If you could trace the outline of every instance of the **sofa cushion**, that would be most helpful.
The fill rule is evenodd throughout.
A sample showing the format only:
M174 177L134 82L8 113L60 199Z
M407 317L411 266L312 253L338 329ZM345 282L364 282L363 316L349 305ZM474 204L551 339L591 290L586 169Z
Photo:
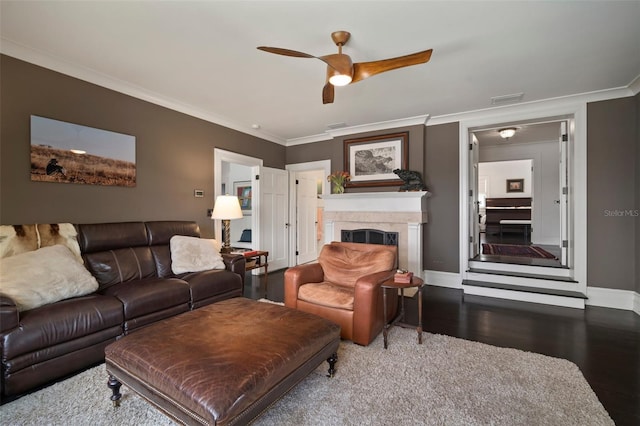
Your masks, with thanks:
M24 311L61 300L88 294L97 290L98 284L96 280L78 260L66 246L56 245L13 256L0 260L0 268L2 272L0 276L0 291L14 300L19 311Z
M126 282L114 285L100 291L101 294L117 297L122 303L124 308L124 319L126 320L165 310L174 306L183 305L187 310L190 297L189 287L185 281L174 278L151 278L132 282Z
M179 277L188 282L191 294L192 307L201 306L198 302L217 297L231 297L242 296L243 285L241 277L237 274L228 270L221 270L217 269L185 274Z
M155 263L149 247L130 247L86 254L84 256L86 267L98 281L101 290L118 283L155 277L156 273Z
M319 256L318 261L322 267L326 281L343 285L353 287L358 279L363 276L379 272L392 270L395 266L396 255L393 250L389 250L387 246L370 244L348 243L333 243L324 245Z
M79 349L72 343L62 344L75 341L83 336L93 335L109 329L109 335L114 337L122 334L122 325L123 319L122 304L118 299L97 294L91 294L85 296L61 301L55 304L46 305L23 313L20 319L20 326L4 336L2 342L6 359L13 359L20 355L33 352L43 348L50 348L49 358L53 358L67 352Z
M175 235L170 240L172 270L174 274L180 274L188 272L196 272L214 269L225 269L225 265L220 252L220 245L215 239L205 239L194 237Z

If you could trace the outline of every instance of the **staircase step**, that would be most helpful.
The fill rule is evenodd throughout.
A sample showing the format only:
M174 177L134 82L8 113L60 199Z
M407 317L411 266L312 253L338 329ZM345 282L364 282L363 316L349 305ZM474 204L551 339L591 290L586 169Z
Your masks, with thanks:
M560 276L554 275L549 275L537 274L521 272L503 271L493 270L474 268L469 268L466 272L470 272L482 274L497 275L515 277L522 278L526 278L546 280L557 281L568 283L578 283L573 278L569 277Z
M557 289L544 288L538 287L522 286L503 283L488 282L471 280L463 280L462 285L465 286L488 288L503 290L531 293L580 299L587 299L588 297L584 294L582 292ZM552 279L556 281L560 281L555 277L549 279ZM473 272L485 273L477 270ZM566 282L576 282L572 280ZM515 275L520 277L523 275ZM533 277L537 279L541 277ZM528 275L527 278L531 278Z

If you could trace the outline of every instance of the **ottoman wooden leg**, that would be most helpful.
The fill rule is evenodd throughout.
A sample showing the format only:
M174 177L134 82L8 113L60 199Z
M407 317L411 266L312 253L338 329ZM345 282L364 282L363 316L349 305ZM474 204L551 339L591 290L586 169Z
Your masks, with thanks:
M122 384L112 375L109 375L109 379L107 384L110 389L112 390L112 395L110 398L112 402L114 407L118 407L120 403L121 394L120 392L120 388Z
M336 363L338 358L337 353L333 353L327 360L329 364L328 374L327 377L333 377L335 372L336 371L335 366Z

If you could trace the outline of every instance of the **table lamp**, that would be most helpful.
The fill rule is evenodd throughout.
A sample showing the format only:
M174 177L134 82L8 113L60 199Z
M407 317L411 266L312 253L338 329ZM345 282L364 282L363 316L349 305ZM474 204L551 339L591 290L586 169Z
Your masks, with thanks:
M229 253L232 249L230 243L230 220L244 217L243 216L238 197L230 195L222 195L217 197L211 217L213 219L221 219L223 227L223 237L224 241L221 250L222 253Z

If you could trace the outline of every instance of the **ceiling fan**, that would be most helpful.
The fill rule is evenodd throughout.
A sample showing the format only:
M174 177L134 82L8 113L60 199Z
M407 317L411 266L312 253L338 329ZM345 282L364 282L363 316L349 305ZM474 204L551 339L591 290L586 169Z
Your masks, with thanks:
M350 38L350 33L346 31L336 31L331 34L332 39L338 47L338 53L318 57L306 53L282 48L261 46L257 49L267 52L287 56L319 59L327 64L327 78L322 93L323 104L334 103L334 86L343 86L357 82L371 76L387 71L428 62L432 53L432 49L394 58L368 62L354 63L348 55L342 53L342 48Z

